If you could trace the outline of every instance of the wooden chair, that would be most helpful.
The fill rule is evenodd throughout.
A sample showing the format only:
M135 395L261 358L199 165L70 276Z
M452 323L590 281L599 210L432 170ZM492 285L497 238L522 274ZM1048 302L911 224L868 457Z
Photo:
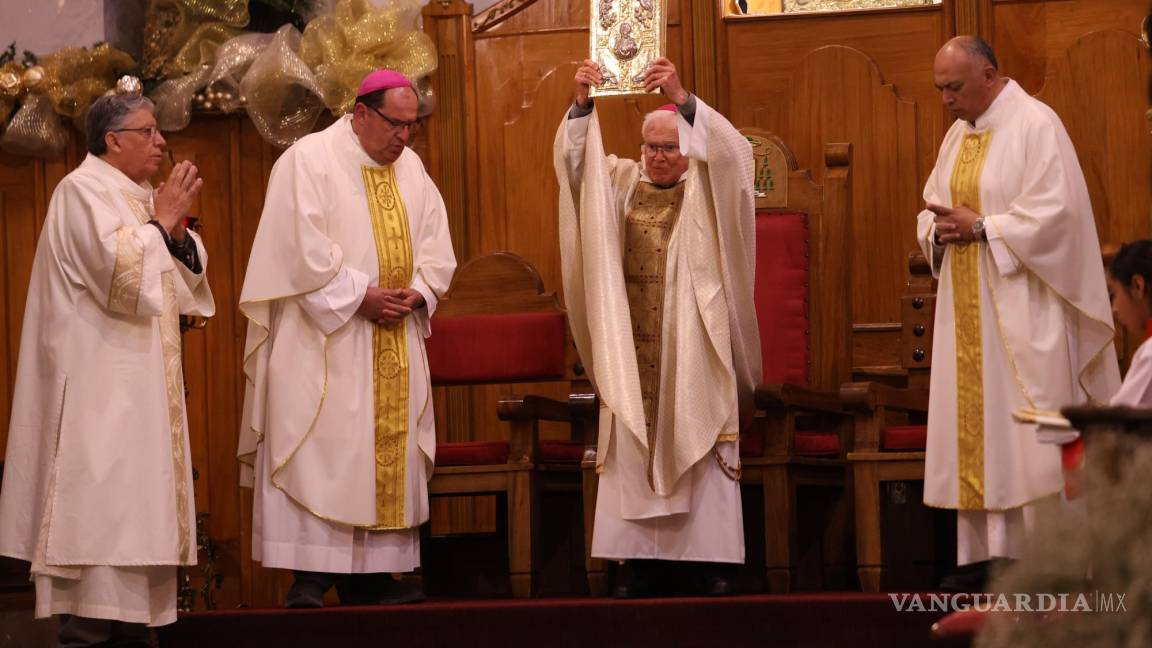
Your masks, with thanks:
M921 253L915 252L909 258L910 277L905 294L902 298L901 362L907 387L898 388L876 381L847 383L840 390L843 409L854 413L854 445L847 458L853 474L855 501L857 573L863 592L875 592L881 589L885 567L882 539L882 490L886 482L923 481L929 382L932 346L932 330L935 308L935 283L927 261Z
M498 251L475 259L458 269L451 287L439 304L427 344L429 368L435 386L498 384L525 382L567 381L566 362L567 335L565 314L554 293L544 291L543 283L534 268L518 255ZM534 592L539 550L539 481L537 468L541 458L565 454L564 442L539 441L540 420L569 420L568 404L538 396L523 396L501 400L496 414L509 424L509 440L482 440L437 444L436 466L429 484L430 497L494 494L503 497L506 507L510 585L514 597L528 597ZM582 445L574 463L577 467L583 452Z
M763 384L758 387L755 400L760 411L752 430L741 437L742 485L761 489L764 503L765 574L769 591L786 592L796 587L801 551L821 547L824 564L846 567L850 542L851 488L846 476L846 454L852 441L852 420L841 411L836 390L850 377L851 326L849 280L850 144L830 144L825 147L823 185L814 183L808 171L799 169L793 155L778 137L768 132L744 128L756 158L756 216L757 260L755 297L764 365ZM803 487L832 488L832 504L819 521L822 530L814 544L800 543L798 494Z

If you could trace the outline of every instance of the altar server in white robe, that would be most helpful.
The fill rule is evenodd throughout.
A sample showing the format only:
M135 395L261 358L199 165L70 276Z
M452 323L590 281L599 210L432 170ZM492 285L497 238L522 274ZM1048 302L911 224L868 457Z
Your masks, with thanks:
M0 554L29 561L36 592L36 616L66 615L60 634L61 645L146 645L148 627L176 621L177 566L196 563L195 511L181 363L180 314L211 316L215 309L205 274L207 255L198 235L185 229L186 212L204 185L194 165L181 161L158 190L149 185L164 159L165 140L157 129L151 101L132 93L130 79L120 81L128 92L101 97L90 108L86 121L88 156L54 190L34 258L23 325L0 504Z
M753 389L761 375L759 340L753 303L754 235L753 160L749 144L724 117L682 87L674 64L660 57L645 74L648 90L661 89L674 103L645 117L640 162L604 155L599 118L588 91L603 80L597 64L586 60L575 75L576 100L555 135L554 162L560 187L560 223L564 289L573 335L586 368L602 400L597 466L600 473L592 546L594 557L632 561L634 580L616 587L617 597L684 592L723 594L731 592L729 565L745 561L739 479L739 430L751 419ZM694 567L662 561L704 562Z
M296 570L296 580L286 602L289 607L320 607L324 593L335 584L342 602L356 604L422 601L422 591L394 580L389 573L413 571L419 564L419 527L429 516L427 485L435 455L435 432L429 375L424 344L438 300L446 292L456 266L443 201L418 156L405 145L419 124L417 96L410 81L399 73L381 70L364 77L353 112L291 146L274 165L241 296L241 309L249 320L244 366L247 383L239 452L246 484L255 484L253 555L266 566Z
M1149 335L1152 328L1152 240L1139 240L1122 245L1109 266L1107 281L1115 321L1124 327L1133 339L1143 340L1133 355L1121 387L1108 404L1115 406L1142 407L1152 407L1152 343Z
M918 241L939 280L936 307L924 498L927 505L958 510L958 550L959 580L943 584L952 589L980 589L988 560L1017 557L1038 502L1061 492L1063 485L1059 447L1038 442L1033 425L1013 421L1014 410L1055 411L1067 404L1108 401L1120 384L1112 341L1114 332L1097 235L1087 188L1074 148L1057 114L1000 73L992 49L980 38L965 36L948 41L935 58L934 77L946 106L957 118L946 135L923 196L928 206L918 216Z

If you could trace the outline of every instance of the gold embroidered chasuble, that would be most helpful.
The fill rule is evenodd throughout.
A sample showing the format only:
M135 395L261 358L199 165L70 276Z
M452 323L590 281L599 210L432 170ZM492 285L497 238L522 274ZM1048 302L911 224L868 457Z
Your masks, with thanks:
M373 529L396 529L405 527L404 493L408 429L409 368L406 335L404 325L392 326L376 325L372 341L374 375L375 445L377 523ZM412 246L407 215L396 185L395 169L391 165L382 167L363 166L362 170L379 262L380 288L407 288L411 283L413 268Z
M656 436L659 428L656 424L660 386L660 364L665 291L665 278L668 244L682 204L685 185L680 183L670 188L661 188L647 182L639 182L633 200L633 205L626 215L625 232L624 277L631 317L649 450L648 479L652 481L653 448L657 445Z

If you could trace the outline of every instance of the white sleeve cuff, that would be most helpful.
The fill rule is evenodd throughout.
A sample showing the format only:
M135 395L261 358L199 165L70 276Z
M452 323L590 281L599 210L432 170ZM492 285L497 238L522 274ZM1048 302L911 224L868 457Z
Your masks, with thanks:
M347 323L355 314L365 296L369 280L367 274L345 265L326 285L317 290L300 296L297 301L301 307L313 320L325 335L329 335Z
M990 252L1001 276L1010 276L1020 270L1020 264L991 222L991 218L985 217L986 226L985 231Z

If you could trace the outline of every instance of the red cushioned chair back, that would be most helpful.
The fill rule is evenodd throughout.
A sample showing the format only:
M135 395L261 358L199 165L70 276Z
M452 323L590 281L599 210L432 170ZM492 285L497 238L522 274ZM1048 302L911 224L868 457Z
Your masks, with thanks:
M754 296L760 335L764 383L789 383L807 387L809 383L809 263L809 233L806 213L761 210L756 213L756 267Z
M566 357L566 318L553 293L545 293L539 276L531 265L517 255L499 252L477 258L457 270L452 286L441 301L432 322L432 335L426 341L429 367L433 385L490 384L560 380L565 377Z
M494 383L558 380L565 375L565 318L562 312L528 312L490 315L463 315L433 318L433 334L427 341L429 367L433 384L440 385Z

